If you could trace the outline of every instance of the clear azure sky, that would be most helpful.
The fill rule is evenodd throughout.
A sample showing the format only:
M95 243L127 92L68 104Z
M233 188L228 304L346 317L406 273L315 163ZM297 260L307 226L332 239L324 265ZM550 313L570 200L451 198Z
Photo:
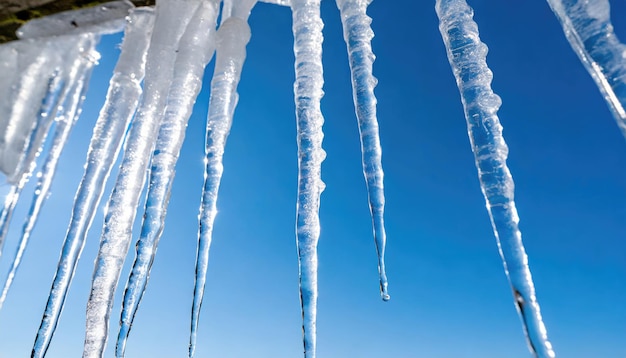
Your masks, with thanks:
M373 17L376 87L386 186L387 262L391 302L380 301L374 243L360 158L360 149L345 45L335 1L323 0L325 94L322 103L325 120L323 179L327 186L322 196L319 261L318 358L530 358L501 262L477 178L459 94L447 60L432 0L373 1L368 12ZM510 150L508 163L515 180L520 224L547 330L559 358L625 358L626 348L626 144L596 86L568 44L557 21L545 1L472 1L481 36L490 49L487 61L494 73L493 89L504 100L499 114ZM252 37L239 89L240 98L227 146L196 357L243 358L293 358L302 356L300 303L294 226L297 179L297 156L293 94L293 42L289 9L259 2L251 14ZM196 248L197 216L203 177L203 144L212 62L188 128L171 199L169 213L148 288L126 348L128 358L167 358L186 357ZM118 53L119 34L104 37L99 47L103 57L93 76L83 114L64 153L53 188L13 288L0 315L0 358L26 357L30 353L54 273L94 123L100 109ZM79 357L82 351L85 309L102 222L102 208L93 225L48 357L57 358ZM4 278L28 202L19 206L0 266L0 273ZM132 250L123 273L111 320L112 334L106 356L112 357L122 292L133 256ZM626 1L612 0L612 14L618 36L626 41ZM31 185L23 195L32 195Z

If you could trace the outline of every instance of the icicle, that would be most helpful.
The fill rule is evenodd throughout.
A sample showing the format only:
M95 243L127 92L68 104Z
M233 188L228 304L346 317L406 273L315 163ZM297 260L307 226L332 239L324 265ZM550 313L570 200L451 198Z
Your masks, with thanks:
M132 228L145 180L145 175L158 133L173 73L179 41L188 23L201 1L197 0L171 0L157 3L156 16L150 47L147 56L143 98L126 140L124 155L118 176L106 210L99 251L95 263L90 295L87 304L86 330L83 357L102 357L108 336L109 317L113 302L114 294L123 264L129 248L132 236Z
M106 100L95 126L86 161L84 174L76 194L72 215L64 243L60 260L46 308L33 350L33 357L43 357L49 345L60 314L71 279L84 244L84 240L103 192L106 181L121 146L122 139L137 105L141 92L140 84L144 74L145 55L149 42L154 16L150 8L140 8L133 11L129 17L121 54L110 82Z
M9 227L12 215L23 187L27 183L34 168L34 160L38 155L42 143L54 118L60 91L65 81L62 77L67 75L55 70L60 63L60 53L67 50L67 43L58 44L61 50L57 51L49 44L31 40L20 43L4 45L8 56L3 69L9 73L23 73L22 78L16 78L4 73L8 81L16 80L16 91L4 93L3 102L9 102L5 105L12 104L10 115L0 119L0 168L6 175L10 186L0 213L0 257Z
M378 265L380 280L380 289L382 298L385 302L390 299L384 261L386 240L386 234L384 224L384 206L385 202L383 181L384 173L382 167L382 152L380 143L378 121L376 115L376 106L377 100L373 92L377 82L372 73L373 63L375 59L371 46L371 40L374 34L370 26L372 20L366 13L367 7L372 0L336 0L337 5L340 10L344 32L344 38L347 45L352 78L354 102L359 126L363 166L368 192L368 196L373 225L376 248L378 256Z
M550 6L560 22L570 44L596 83L608 104L624 136L626 136L626 45L620 42L613 30L610 18L610 5L608 0L567 1L559 0L547 0Z
M324 121L320 108L320 103L323 93L322 43L323 39L322 31L323 23L320 14L320 0L293 0L292 5L296 81L294 86L297 126L298 160L298 191L296 229L299 266L300 293L303 317L304 353L305 358L315 358L316 354L317 272L317 245L320 233L319 214L320 196L325 187L321 179L321 164L325 157L325 153L322 147L323 134L322 127Z
M18 201L22 189L29 179L35 163L33 161L30 166L17 183L11 184L6 195L0 214L0 258L2 255L2 251L11 220L13 212ZM54 116L55 108L57 108L58 95L60 91L62 81L61 76L56 73L48 80L48 88L46 97L43 102L40 112L35 122L35 126L47 132L50 123ZM39 134L39 131L34 129L31 133L30 138L26 140L31 146L36 141L35 137ZM10 67L9 71L13 72L15 70ZM2 300L0 300L0 308L2 305ZM25 151L29 150L28 145Z
M215 49L215 30L220 0L203 1L188 26L181 40L176 61L175 70L165 113L152 159L149 186L146 202L145 214L143 220L141 235L137 243L135 261L125 289L123 306L120 321L121 325L116 346L116 357L124 357L126 342L136 313L146 287L160 237L162 232L172 184L175 173L175 167L185 135L185 130L197 96L202 86L202 78L206 64L210 61Z
M530 350L536 357L543 358L555 356L542 319L525 251L518 226L519 219L514 200L514 183L506 162L508 148L502 136L502 128L497 115L502 100L491 90L492 73L486 64L487 46L480 41L477 24L473 20L473 11L464 0L437 0L436 10L440 20L440 30L446 47L449 60L455 76L461 95L468 127L468 132L475 158L481 185L504 266L514 294L515 302L523 323Z
M0 88L0 113L6 114L11 113L14 102L12 99L12 95L15 91L16 82L19 80L18 62L19 53L18 44L22 45L18 40L0 45L0 83L4 84ZM8 123L5 122L10 116L3 115L0 119L0 134ZM0 137L0 149L1 151L5 140L1 134Z
M58 318L58 311L56 315L47 310L45 311L33 349L32 357L43 357L47 348L53 332L56 325L56 321L55 317ZM94 48L99 40L99 36L92 34L84 34L77 37L69 37L63 41L69 41L75 44L78 56L83 56L81 53L85 47L91 48L88 52L90 56L98 56L98 55ZM82 57L74 61L74 69L68 72L73 74L65 85L69 92L74 87L75 83L79 79L77 75L84 61L93 61L87 57ZM61 98L60 103L65 103L66 94L64 93ZM41 335L41 331L50 332L48 335ZM57 291L51 291L51 295L59 293ZM54 319L52 323L50 319Z
M214 220L217 213L216 205L219 187L223 169L222 159L234 112L238 98L236 91L246 54L246 47L251 35L247 19L252 8L257 0L245 0L235 3L227 0L224 5L223 20L217 34L217 45L215 69L211 84L211 92L206 133L204 185L200 210L200 224L199 228L195 283L191 319L191 328L189 348L189 357L194 357L200 311L204 293Z
M71 51L73 43L64 39L48 42L32 40L26 40L17 45L18 57L17 68L11 69L22 74L18 88L13 95L11 99L13 103L11 114L3 120L0 131L2 151L0 160L3 173L7 174L8 181L12 183L19 183L31 168L33 161L37 156L53 119L55 115L48 115L51 110L41 108L50 90L48 79L54 76L58 67L62 66L61 57L66 53ZM62 70L58 74L62 79L62 85L67 81L67 73ZM56 108L55 104L51 101L52 111ZM65 94L68 89L66 85L64 89Z
M26 40L24 44L17 44L23 52L18 61L28 63L15 100L17 101L10 116L5 124L3 136L2 165L2 170L9 174L8 179L12 184L6 197L0 216L0 257L10 224L12 215L21 193L23 187L29 181L35 166L35 161L39 155L50 128L62 103L71 95L72 85L77 79L77 71L81 61L72 59L77 56L76 39L59 38L46 42L31 40ZM64 68L63 63L71 63L70 67ZM35 114L39 103L41 103L38 115ZM39 53L35 56L33 62L33 53Z
M0 163L10 182L17 183L32 164L48 131L49 126L32 126L38 107L43 95L42 85L46 82L41 80L40 75L52 74L58 66L63 66L65 62L59 62L60 56L72 51L76 37L82 34L98 34L119 32L124 16L133 5L128 1L121 0L107 3L88 8L54 14L29 21L18 29L16 33L21 40L15 42L19 52L18 67L24 63L31 64L33 58L38 58L27 71L17 68L22 80L22 88L13 106L13 112L7 125L0 125L3 131L1 146L2 150ZM33 129L37 133L28 150L23 150L22 142Z
M95 50L97 39L92 35L86 36L85 45L75 63L75 74L69 75L76 78L69 92L69 96L62 105L63 112L57 117L54 138L42 170L38 175L39 179L35 190L30 209L25 221L18 247L0 297L0 309L5 300L33 229L35 225L44 202L48 195L55 174L58 161L73 127L80 115L83 101L87 90L92 68L98 59L99 55Z

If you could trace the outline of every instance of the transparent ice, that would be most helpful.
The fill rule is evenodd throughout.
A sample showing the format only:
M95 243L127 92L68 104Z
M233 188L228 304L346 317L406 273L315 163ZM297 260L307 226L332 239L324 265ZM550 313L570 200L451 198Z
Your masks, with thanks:
M2 307L14 278L44 202L48 197L51 185L55 175L60 156L67 142L73 126L80 116L83 101L87 90L91 72L100 55L95 50L97 39L92 35L83 35L70 57L75 57L67 69L68 75L68 91L61 97L65 100L58 105L59 110L55 120L55 129L51 145L41 171L37 175L38 179L30 209L23 226L21 237L0 297L0 308Z
M521 233L518 227L519 219L514 200L514 182L506 162L508 154L508 147L502 135L502 128L497 112L501 104L501 98L490 89L493 75L486 62L488 47L480 40L477 23L473 21L473 11L465 0L437 0L436 8L440 23L439 27L446 47L449 61L455 76L463 104L468 128L468 133L475 159L482 190L484 195L499 249L514 297L515 304L522 321L531 352L538 358L550 358L555 356L544 325L537 300L526 253L522 242Z
M293 0L291 4L292 9L296 79L294 86L296 109L298 156L298 196L296 214L297 249L299 262L300 294L303 318L304 356L308 358L316 358L316 323L318 290L317 279L318 259L317 248L320 232L319 211L321 194L324 189L324 184L321 179L321 164L326 155L322 147L323 134L322 127L324 120L320 107L323 90L322 47L323 37L322 32L323 24L320 14L320 0Z
M85 342L83 357L101 357L104 352L108 335L109 318L113 303L114 294L123 264L129 248L132 237L132 227L146 177L145 173L157 138L159 126L164 113L167 97L172 79L178 44L188 23L198 6L200 1L179 1L160 2L156 7L156 16L150 44L147 54L143 96L134 119L127 135L122 162L116 182L108 203L105 215L99 250L94 267L91 292L87 304L87 316Z
M550 6L561 24L568 41L595 82L606 100L622 132L626 137L626 46L617 38L610 20L610 4L608 0L588 0L584 1L562 0L547 0Z
M88 9L58 14L27 23L19 31L20 40L0 46L0 81L11 85L0 86L0 165L10 187L0 213L0 254L22 188L41 161L37 187L14 260L0 298L0 307L7 295L45 198L48 194L63 145L81 111L81 104L91 68L97 57L94 48L100 34L117 32L126 24L121 53L108 89L107 98L96 123L55 277L31 357L43 357L49 347L90 226L125 136L124 156L107 208L87 309L84 357L102 357L106 345L114 294L132 239L132 229L148 172L149 179L141 233L137 243L135 260L125 289L115 355L123 358L132 323L144 294L163 228L176 166L190 113L200 90L205 67L216 52L206 128L204 185L199 215L198 242L188 353L193 358L198 338L198 325L207 278L209 256L223 165L222 161L238 98L237 89L252 32L247 20L257 0L158 0L156 8L134 8L129 1L115 1ZM437 0L436 7L440 28L461 94L482 189L516 305L534 356L555 357L543 323L518 225L513 180L506 164L508 150L497 114L501 101L490 88L492 74L486 64L487 46L480 41L472 10L464 0ZM295 62L294 94L298 152L298 185L296 215L296 233L303 326L304 357L316 357L317 280L320 200L325 186L321 178L321 167L327 153L322 149L324 119L320 107L323 91L321 0L269 0L265 2L290 7L292 13ZM371 0L335 0L341 16L352 78L353 94L361 141L362 158L378 260L380 289L383 300L389 299L385 269L384 184L373 71L372 31L367 10ZM596 81L626 136L625 49L612 31L607 0L548 0L574 49ZM45 158L38 159L50 128L55 131Z
M87 157L85 172L78 189L67 235L64 241L57 270L42 322L33 349L33 357L43 357L48 348L58 321L80 254L84 245L85 237L95 214L95 210L103 193L104 185L119 150L123 134L134 111L140 92L138 85L143 75L143 54L146 46L142 44L141 36L151 29L150 24L146 30L146 20L140 20L140 14L136 17L132 15L129 18L130 24L126 31L127 39L122 47L123 51L110 84L107 100L101 111L95 127ZM138 25L137 30L132 25ZM136 66L131 62L137 62ZM147 19L148 24L152 21Z
M384 203L385 205L382 160L382 155L376 110L377 99L373 93L378 80L373 76L373 63L375 59L371 46L371 40L374 35L370 25L372 20L366 13L367 7L371 0L366 1L358 0L336 0L342 20L344 31L344 38L348 48L349 59L352 77L354 100L360 133L363 168L367 186L369 203L373 224L374 237L378 256L378 265L380 280L380 287L382 299L386 301L390 299L387 288L388 284L385 269L385 255L386 235L384 223Z
M204 182L199 217L199 227L194 289L191 317L191 329L189 347L189 357L194 357L200 311L204 295L208 265L209 254L212 238L214 220L217 213L217 203L218 191L223 171L222 160L226 142L232 123L233 116L238 100L237 87L246 55L246 47L251 35L247 20L251 10L257 0L246 0L238 2L225 1L222 22L217 32L215 69L211 83L211 95L209 101L209 109L206 128L205 151L205 163Z

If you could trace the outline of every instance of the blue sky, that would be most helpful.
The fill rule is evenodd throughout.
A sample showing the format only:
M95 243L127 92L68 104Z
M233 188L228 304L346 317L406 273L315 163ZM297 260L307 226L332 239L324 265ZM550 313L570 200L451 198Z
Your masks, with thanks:
M328 155L323 165L322 228L319 249L318 357L463 358L518 358L529 357L481 194L460 100L438 29L433 1L373 1L368 11L374 20L378 108L387 194L387 264L392 300L384 304L379 297L375 251L360 160L358 132L353 107L348 64L339 15L333 1L323 0L325 93L322 106L326 121L324 147ZM597 88L569 46L546 2L504 2L473 0L482 40L491 48L487 60L494 73L493 89L504 100L499 114L510 150L508 163L514 177L521 228L549 336L559 357L575 358L623 358L626 354L626 221L626 144ZM224 170L196 357L238 357L283 358L302 356L301 329L294 227L297 175L294 107L291 17L289 9L260 3L250 17L252 36L239 90L240 98L224 159ZM197 216L202 183L204 126L209 91L206 85L199 96L178 167L167 222L148 288L128 342L127 357L184 357L187 349L196 244ZM0 358L23 357L30 352L54 272L93 125L104 98L121 36L105 36L100 46L102 59L94 74L84 111L63 157L53 189L15 283L0 316ZM82 351L85 306L103 217L97 215L48 357L78 357ZM26 205L19 207L0 269L6 273ZM617 36L626 39L625 2L612 1ZM117 334L121 289L112 316L113 335ZM120 281L123 287L128 273L128 263ZM209 83L213 64L208 67L205 84ZM113 356L112 343L106 356Z

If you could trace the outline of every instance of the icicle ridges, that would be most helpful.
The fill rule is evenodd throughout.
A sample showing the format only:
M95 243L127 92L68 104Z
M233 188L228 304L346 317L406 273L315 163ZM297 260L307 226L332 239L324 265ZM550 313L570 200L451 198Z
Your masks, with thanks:
M48 196L56 171L58 161L75 123L80 115L85 94L87 90L91 72L100 55L95 50L97 39L92 35L86 35L85 49L80 49L81 53L76 60L69 76L72 86L69 90L69 95L61 106L62 112L57 116L55 131L51 148L48 152L46 160L41 171L38 175L39 180L36 186L30 209L25 221L18 247L0 297L0 308L3 305L29 240L31 233L35 226L41 209Z
M175 167L185 135L185 130L197 96L202 86L202 78L206 64L210 61L215 49L215 32L217 16L219 11L219 1L203 1L188 26L180 42L176 64L165 114L159 133L151 164L150 179L141 234L137 243L135 260L125 290L115 357L123 357L130 329L147 284L151 268L162 232L172 184L175 173Z
M144 93L141 104L127 136L122 164L106 211L98 255L95 262L90 296L87 303L86 333L83 357L102 357L108 336L109 319L115 290L132 238L132 228L135 218L140 196L145 182L145 174L154 146L163 114L172 77L179 42L188 23L200 3L198 0L160 1L156 7L156 17L150 45L147 55L144 85Z
M321 164L326 155L322 147L323 133L322 128L324 120L320 107L323 90L322 44L323 40L322 30L323 24L320 14L320 0L293 0L291 4L292 8L296 80L294 86L294 91L296 110L298 154L298 193L296 219L296 230L299 265L300 294L303 318L303 337L305 358L316 358L316 344L317 288L317 270L318 266L317 247L320 231L319 215L320 197L324 187L321 177Z
M121 146L121 141L136 107L141 91L140 83L143 77L146 51L152 27L153 15L150 9L138 9L133 11L129 17L121 54L110 82L107 98L96 123L87 156L84 174L75 197L73 210L58 266L40 329L39 329L33 350L32 357L43 357L50 343L60 315L61 310L81 252L85 242L85 238L104 190L104 185Z
M468 132L475 158L482 190L485 197L492 224L506 272L515 297L515 302L522 320L531 352L538 358L546 358L555 356L542 319L525 251L518 226L519 219L514 200L514 183L506 162L508 148L502 136L502 128L497 115L502 100L491 90L492 73L486 64L487 46L480 41L477 24L473 20L473 11L464 0L437 0L436 8L440 21L440 30L447 50L448 58L454 73L461 95L468 127Z
M217 211L216 205L219 187L223 171L222 159L226 142L232 123L234 112L238 99L236 90L238 85L246 55L246 46L249 41L251 34L247 20L250 10L257 0L246 0L242 6L223 6L230 9L230 16L224 17L217 34L217 43L215 69L211 84L211 92L206 130L204 183L199 218L199 227L194 290L191 318L189 353L189 357L194 357L200 312L204 294L210 249L214 222Z
M626 45L621 43L614 32L610 19L610 5L608 0L579 1L547 0L562 26L568 40L570 44L596 83L609 106L624 136L626 136Z
M365 179L368 190L368 196L373 225L373 229L377 253L381 296L384 301L388 301L390 297L387 290L388 284L385 269L385 257L386 235L384 224L384 207L385 203L382 162L382 151L380 142L378 122L376 114L376 106L377 100L373 92L378 80L373 75L373 64L375 57L372 51L371 40L374 36L370 25L372 20L366 13L367 7L372 0L335 0L341 13L345 41L347 45L352 78L353 94L361 141L362 161Z

